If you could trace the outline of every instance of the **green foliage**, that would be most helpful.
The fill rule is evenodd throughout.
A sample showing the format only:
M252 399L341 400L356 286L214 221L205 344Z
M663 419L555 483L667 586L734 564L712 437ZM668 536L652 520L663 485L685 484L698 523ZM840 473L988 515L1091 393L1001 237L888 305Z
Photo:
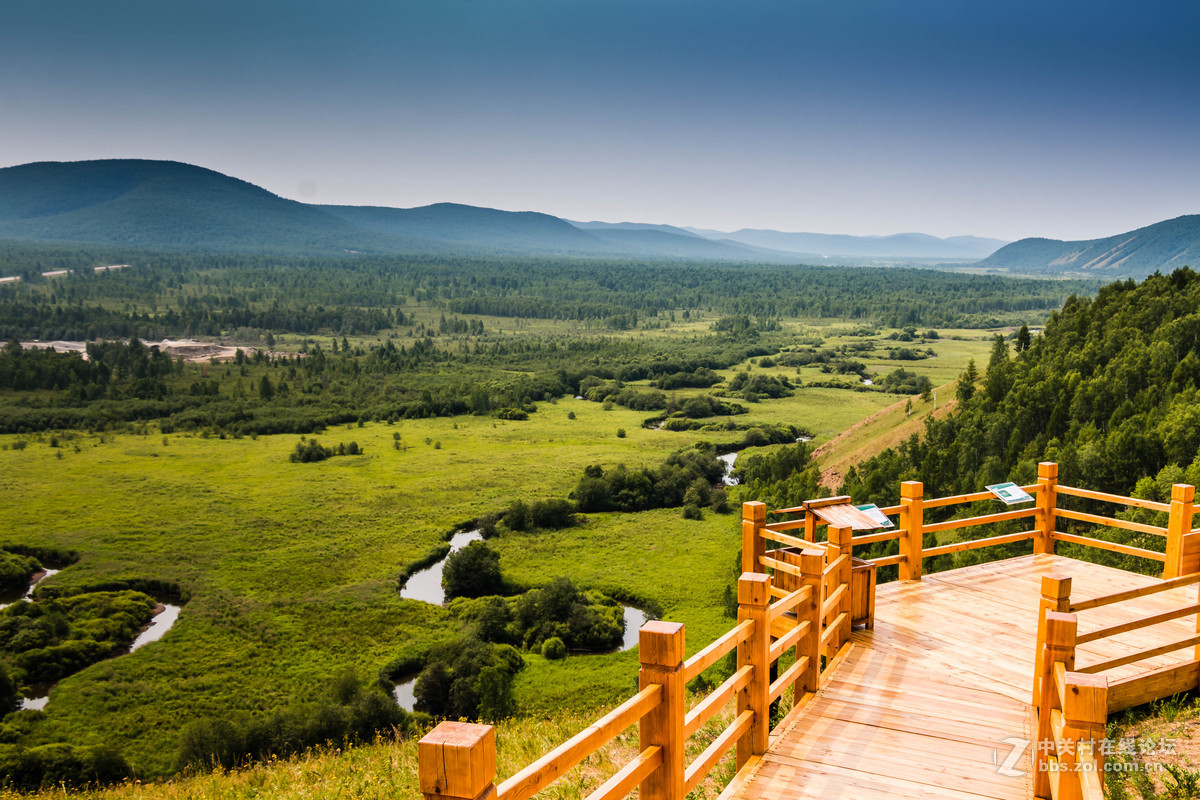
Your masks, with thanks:
M442 577L442 586L448 599L459 597L476 597L499 594L503 586L499 554L484 542L476 541L470 543L462 549L449 555L444 563Z
M265 716L242 714L204 718L191 722L183 729L176 757L176 769L234 768L252 759L293 755L320 744L333 743L340 745L370 743L377 734L412 730L412 715L397 707L393 699L376 686L366 687L351 671L333 679L327 698L317 702L296 701L290 707Z
M362 450L356 442L352 441L348 444L340 443L335 447L324 447L315 439L302 438L296 445L294 452L288 458L293 463L309 463L322 461L335 456L350 455L362 455Z
M926 393L932 389L932 384L928 377L898 367L887 375L880 384L884 390L891 393L917 395Z
M90 592L32 603L20 601L0 611L0 658L13 666L22 684L54 683L96 662L119 652L131 642L140 628L148 623L157 604L153 598L139 592L127 590L120 591Z
M470 636L436 647L428 654L426 666L417 679L414 689L416 700L415 709L428 713L437 718L460 719L488 719L494 721L511 715L516 711L512 696L512 680L525 665L521 655L510 645L485 643Z
M578 510L585 512L593 512L617 510L626 512L683 505L686 491L699 479L711 484L720 481L725 469L712 450L707 448L681 451L672 455L659 467L631 469L622 464L606 471L597 465L588 468L572 495Z
M984 485L1010 479L1025 483L1034 480L1038 460L1058 461L1062 482L1117 494L1161 493L1155 485L1179 476L1200 477L1200 416L1195 412L1198 388L1194 365L1200 363L1200 276L1184 268L1167 276L1154 274L1139 285L1127 280L1103 288L1093 302L1073 298L1047 322L1045 332L1014 359L1004 338L995 338L981 392L968 393L965 387L973 384L970 367L960 380L958 412L943 420L928 420L924 437L914 437L848 471L841 492L885 505L895 502L900 479L922 479L928 497L977 491ZM1119 531L1101 531L1103 537L1149 549L1162 549L1161 538ZM1088 552L1088 556L1131 568L1147 569L1129 557Z
M35 558L2 550L0 554L0 592L19 591L28 585L33 575L41 570L41 565Z
M0 745L0 775L7 786L17 790L32 791L60 786L75 789L118 783L131 777L133 771L118 750L108 745L78 746L61 743L42 745L29 748L11 745Z
M561 638L556 636L548 639L543 642L541 648L541 655L545 658L551 660L557 660L565 658L567 654L567 649L565 644Z

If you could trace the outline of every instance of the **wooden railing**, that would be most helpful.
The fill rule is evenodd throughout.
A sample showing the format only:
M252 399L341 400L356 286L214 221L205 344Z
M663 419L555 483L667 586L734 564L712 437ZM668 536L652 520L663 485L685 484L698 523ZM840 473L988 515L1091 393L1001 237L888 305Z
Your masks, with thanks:
M1047 782L1047 774L1056 781L1055 763L1045 761L1063 750L1062 741L1074 742L1098 732L1101 739L1108 714L1196 688L1200 680L1200 635L1081 666L1076 663L1077 647L1186 617L1195 617L1194 630L1200 632L1200 602L1131 618L1127 607L1114 616L1110 607L1167 591L1200 585L1200 572L1152 585L1076 602L1071 601L1071 578L1057 575L1043 577L1038 622L1033 703L1038 712L1038 740L1051 746L1039 748L1035 794L1038 798L1082 796L1100 798L1103 781L1103 754L1069 744L1079 753L1090 753L1095 760L1094 781L1082 768L1073 772L1089 784L1077 793L1073 785L1065 796ZM1180 662L1116 678L1102 673L1189 648L1193 651ZM1078 613L1107 607L1109 616L1124 619L1081 634L1078 630Z
M968 517L926 523L926 511L989 500L1000 502L989 490L939 498L925 498L921 481L902 482L900 504L879 509L896 523L893 529L850 536L851 553L854 547L898 539L898 554L864 560L878 567L897 565L900 580L921 580L924 559L970 550L1032 540L1034 553L1053 554L1056 542L1066 542L1161 562L1165 579L1200 571L1200 530L1192 530L1195 488L1184 483L1173 486L1171 503L1143 500L1058 484L1058 465L1050 461L1039 464L1037 483L1021 487L1034 498L1034 506ZM818 542L818 530L826 525L812 510L825 500L770 512L775 517L792 517L767 523L764 506L759 517L743 516L743 569L751 572L761 569L767 541L788 546L811 546ZM1057 530L1059 519L1165 537L1164 552ZM1168 514L1168 525L1160 526L1075 510L1062 506L1060 495ZM986 526L1019 519L1029 519L1033 522L1028 530L924 548L924 534Z
M805 706L819 690L821 672L849 641L849 560L827 546L781 554L774 567L782 581L776 586L770 574L744 572L738 581L738 624L728 632L685 661L684 625L660 621L647 622L639 631L639 692L583 731L496 786L495 732L492 726L458 722L443 722L418 743L419 781L423 796L443 800L528 800L634 725L639 727L639 753L588 796L588 800L621 799L638 787L641 800L681 800L705 779L719 761L735 747L737 770L753 764L768 748L771 706L792 687L793 711ZM736 648L737 669L724 681L687 710L685 686ZM685 743L725 707L736 700L736 713L732 721L690 765L685 762ZM791 650L794 654L791 665L772 681L774 665Z

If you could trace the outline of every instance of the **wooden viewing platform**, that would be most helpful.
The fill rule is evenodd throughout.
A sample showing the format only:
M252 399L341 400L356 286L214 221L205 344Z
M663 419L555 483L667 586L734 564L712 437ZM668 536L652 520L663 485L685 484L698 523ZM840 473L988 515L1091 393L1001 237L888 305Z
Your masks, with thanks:
M736 775L721 795L722 800L786 800L790 798L1102 798L1105 724L1110 713L1197 687L1200 677L1200 531L1192 530L1194 487L1178 484L1166 504L1057 485L1057 465L1041 464L1038 484L1022 487L1035 498L1035 507L925 523L925 511L987 501L991 493L924 499L920 482L903 483L900 505L880 510L898 520L895 530L857 534L848 521L829 511L830 499L772 512L780 521L769 522L762 503L745 503L738 622L734 629L686 659L683 625L651 621L639 631L640 692L564 744L496 786L494 733L491 726L446 722L422 739L419 749L421 790L429 800L528 800L626 729L638 725L640 753L589 796L588 800L620 798L639 788L641 800L683 800L729 751L736 751ZM1053 554L1058 541L1087 545L1162 563L1163 580ZM925 575L922 562L932 556L1031 540L1033 554ZM1164 537L1161 552L1058 529L1062 520ZM925 533L993 525L1030 518L1031 529L924 548ZM684 685L736 649L736 670L724 683L699 700L688 701ZM685 764L685 743L723 707L737 701L734 719L691 764ZM1167 526L1099 515L1097 503L1160 512ZM854 546L897 540L899 553L868 560L853 559ZM793 709L770 731L769 705L790 695ZM875 585L875 569L898 564L901 581Z
M824 676L817 698L782 721L764 757L724 796L749 800L804 798L1032 798L1032 756L1035 734L1031 720L1033 664L1042 576L1071 575L1074 595L1089 597L1158 584L1159 579L1052 555L1036 555L1003 560L925 576L921 583L884 583L877 588L875 628L854 632L850 647ZM1080 666L1195 635L1195 617L1168 622L1145 631L1077 647ZM1193 586L1142 598L1127 613L1149 615L1196 603L1196 590ZM1114 670L1109 674L1125 677L1192 658L1175 653ZM1013 750L1009 736L1032 742L1008 769L1023 774L1004 776L998 770ZM1087 612L1079 612L1088 630Z

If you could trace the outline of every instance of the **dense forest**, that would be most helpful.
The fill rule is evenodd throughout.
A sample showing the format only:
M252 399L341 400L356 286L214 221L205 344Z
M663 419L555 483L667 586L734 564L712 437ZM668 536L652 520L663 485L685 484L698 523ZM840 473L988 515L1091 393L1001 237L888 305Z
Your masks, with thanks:
M356 257L313 259L260 256L204 256L165 252L135 252L88 248L0 245L0 274L22 276L21 281L0 286L0 338L44 339L147 338L275 333L357 335L413 325L408 308L420 303L450 314L508 318L589 321L617 330L669 323L677 312L704 311L725 315L862 320L891 326L984 327L999 324L1016 314L1033 321L1059 306L1069 294L1093 291L1094 282L1025 280L924 270L586 260ZM96 272L96 264L131 263L128 269ZM67 274L48 278L41 273L72 270Z
M1200 275L1185 267L1168 275L1154 274L1141 283L1126 281L1105 286L1093 300L1074 297L1050 317L1043 334L1034 338L1022 331L1011 343L998 335L982 377L970 366L958 382L958 411L943 420L928 419L925 431L849 470L840 491L887 506L897 502L900 480L923 480L927 497L971 492L1008 479L1024 485L1035 481L1039 460L1058 462L1060 480L1066 484L1150 500L1169 501L1172 483L1200 483L1200 293ZM1091 550L1071 554L1141 570L1153 567L1130 557ZM1162 551L1161 538L1112 530L1102 537ZM1152 511L1121 512L1145 522L1164 524ZM979 557L976 551L956 557L954 564Z

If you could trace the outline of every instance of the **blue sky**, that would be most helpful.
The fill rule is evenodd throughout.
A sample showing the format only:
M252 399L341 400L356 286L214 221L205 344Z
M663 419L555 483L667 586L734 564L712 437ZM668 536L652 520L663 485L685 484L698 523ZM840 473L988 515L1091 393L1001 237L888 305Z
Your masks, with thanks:
M746 227L861 234L921 231L938 235L1080 238L1108 235L1200 209L1200 2L894 2L882 0L760 1L414 0L320 3L303 0L40 0L6 4L0 19L0 164L116 157L176 159L212 168L311 202L412 206L444 201L553 213L575 219L630 220L731 229Z

